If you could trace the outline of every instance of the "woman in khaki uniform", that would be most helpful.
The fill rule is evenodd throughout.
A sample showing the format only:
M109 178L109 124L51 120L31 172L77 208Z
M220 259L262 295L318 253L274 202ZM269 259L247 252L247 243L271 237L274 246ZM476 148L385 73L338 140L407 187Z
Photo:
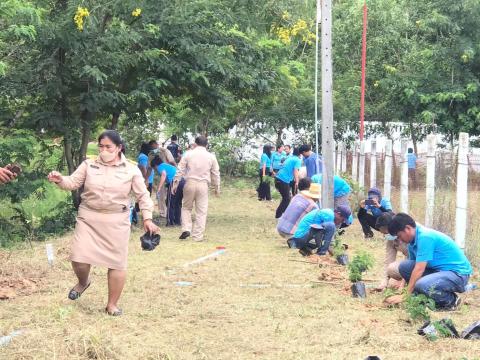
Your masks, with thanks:
M128 248L130 233L129 195L133 191L142 212L145 231L152 233L157 232L158 228L152 221L153 203L148 192L142 175L138 167L129 163L122 152L122 141L118 133L112 130L107 130L99 136L99 157L94 160L85 160L71 176L63 176L55 170L48 175L48 181L55 183L64 190L74 190L83 187L71 251L72 267L79 281L71 290L68 297L72 300L77 300L90 285L89 272L92 265L108 267L108 284L109 294L106 309L108 314L116 316L123 314L117 303L125 284Z

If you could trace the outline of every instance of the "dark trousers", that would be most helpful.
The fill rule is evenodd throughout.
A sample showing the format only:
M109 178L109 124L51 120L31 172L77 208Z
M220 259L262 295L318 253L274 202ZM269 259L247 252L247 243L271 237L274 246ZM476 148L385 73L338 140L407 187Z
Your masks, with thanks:
M374 216L370 214L364 209L361 208L358 213L357 215L360 223L361 224L364 235L373 235L372 228L376 230L378 230L375 225L376 225L377 217Z
M332 222L322 223L322 228L310 228L309 232L305 236L301 238L292 238L293 244L296 248L302 249L306 248L311 249L317 249L317 254L321 255L325 255L327 253L336 230L335 224ZM309 242L313 239L315 241L315 245L311 246L313 245Z
M139 204L135 202L135 206L133 210L132 209L131 221L132 223L137 224L138 222L138 212L140 212ZM153 184L151 183L149 183L147 189L149 192L150 196L151 196L153 188Z
M270 184L263 181L263 171L261 168L259 171L259 176L260 182L257 190L258 194L258 199L261 200L271 200L271 195ZM271 172L267 170L266 170L265 174L267 175L265 176L271 176Z
M288 206L290 202L291 198L290 189L290 184L282 181L276 178L275 181L275 186L277 190L278 190L282 197L282 199L276 211L276 219L280 218Z
M175 195L172 195L171 190L172 192L172 184L168 184L167 197L167 225L181 225L181 211L183 196L183 191L185 184L185 180L181 179L177 187Z
M424 272L421 278L417 280L414 289L414 293L419 294L423 294L433 299L435 302L437 309L448 308L455 304L457 297L456 292L460 293L464 292L469 279L469 275L461 275L451 271L436 271L427 267ZM399 271L403 279L409 282L412 273L416 263L414 260L403 260L399 266Z

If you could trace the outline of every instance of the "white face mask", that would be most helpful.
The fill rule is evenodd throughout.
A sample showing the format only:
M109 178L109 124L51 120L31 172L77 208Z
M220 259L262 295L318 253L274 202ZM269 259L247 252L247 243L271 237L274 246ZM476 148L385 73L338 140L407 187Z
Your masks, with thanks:
M389 241L393 241L397 239L397 236L389 234L386 234L385 236L385 240Z
M114 160L118 155L118 153L117 152L102 151L99 155L102 161L106 163L108 163Z

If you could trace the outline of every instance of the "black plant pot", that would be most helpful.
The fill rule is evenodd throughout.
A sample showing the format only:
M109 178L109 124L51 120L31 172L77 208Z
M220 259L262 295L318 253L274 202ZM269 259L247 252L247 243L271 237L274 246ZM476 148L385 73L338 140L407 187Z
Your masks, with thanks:
M366 298L366 288L364 283L360 281L352 284L351 288L352 294L353 297L364 298Z
M336 257L337 263L341 265L347 265L348 263L348 255L346 254L342 254L344 255L340 255Z
M420 335L425 336L429 335L434 337L438 337L439 335L437 330L433 324L432 322L428 321L424 323L424 324L421 328L416 331ZM444 334L442 335L445 337L459 338L460 337L458 332L453 324L451 324L444 318L437 322L441 325L446 329L448 330L449 334L450 335Z
M476 321L476 322L472 324L462 332L461 337L464 339L480 339L480 321Z

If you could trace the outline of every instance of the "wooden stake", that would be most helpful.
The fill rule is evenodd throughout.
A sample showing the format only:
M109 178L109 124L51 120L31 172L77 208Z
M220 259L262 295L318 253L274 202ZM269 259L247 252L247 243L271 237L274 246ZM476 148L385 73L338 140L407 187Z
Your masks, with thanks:
M372 140L371 142L371 146L370 165L370 186L371 188L376 187L376 166L377 162L376 151L376 140Z
M467 158L469 147L469 135L466 133L459 133L459 139L457 177L456 213L455 241L461 249L465 249L465 239L467 220L468 189L468 158Z
M401 139L401 169L400 202L401 212L408 213L409 209L408 190L408 159L407 155L408 145L408 139Z
M360 188L363 189L365 185L365 140L361 140L360 143L360 151L359 168L359 172L358 183Z
M392 150L393 146L392 141L393 140L387 139L385 145L385 157L384 180L384 184L383 195L386 199L391 200L391 192L392 170Z

